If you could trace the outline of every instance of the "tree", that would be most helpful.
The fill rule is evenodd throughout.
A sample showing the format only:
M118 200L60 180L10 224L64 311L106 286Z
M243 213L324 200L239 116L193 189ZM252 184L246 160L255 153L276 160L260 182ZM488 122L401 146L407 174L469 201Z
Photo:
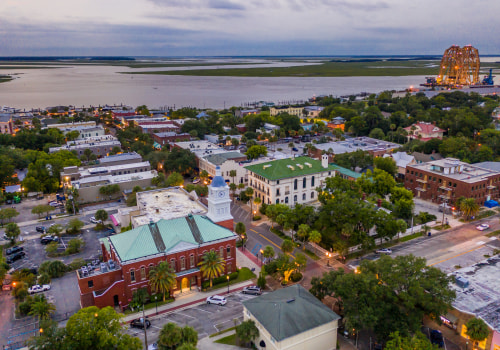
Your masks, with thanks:
M271 259L274 258L275 254L273 247L268 245L268 246L265 247L263 251L263 257L267 259Z
M57 253L58 247L58 243L53 241L46 246L45 251L46 252L48 256L53 256Z
M473 342L477 345L478 342L482 341L488 337L490 332L490 331L486 323L481 319L476 318L472 318L465 325L467 329L466 333Z
M60 277L64 275L66 271L66 266L62 261L56 260L52 260L54 261L44 261L40 266L39 270L40 274L45 274L51 277L52 278L56 278Z
M438 345L432 343L426 338L424 334L419 331L416 332L414 336L410 337L403 337L397 331L390 334L390 340L386 344L384 349L389 350L399 350L403 349L408 350L437 350L439 349Z
M196 330L192 327L188 326L184 326L182 329L182 344L189 344L193 346L195 348L198 342L198 334ZM180 349L180 348L181 347L177 348Z
M39 206L35 206L31 211L32 214L37 214L40 219L41 215L45 213L46 215L47 216L48 216L50 212L55 210L55 207L48 205L37 205Z
M298 271L301 272L307 265L307 257L303 254L301 253L297 253L295 258L294 263Z
M163 301L167 300L166 299L165 295L170 292L173 287L176 286L176 276L171 267L167 262L163 261L149 271L149 282L153 291L163 293Z
M184 181L184 179L182 175L176 172L173 172L167 177L166 182L166 186L168 187L175 186L179 186L183 185Z
M107 211L103 209L100 209L96 211L95 215L95 219L99 221L101 221L101 223L103 223L108 219L108 215Z
M92 306L80 310L75 314L69 318L65 328L65 337L62 339L66 349L81 350L91 349L102 350L112 349L125 350L127 349L136 350L142 349L142 344L138 338L122 333L121 316L111 307L100 308Z
M309 234L308 240L312 243L317 244L321 242L321 234L320 232L316 230L312 230Z
M158 340L158 344L161 349L174 349L182 343L183 338L182 329L174 323L170 322L163 326L160 332Z
M47 232L53 235L60 236L60 235L63 230L63 228L61 224L54 224L48 228Z
M229 187L232 193L233 201L234 201L235 196L235 192L237 188L237 185L233 183L231 183L230 182Z
M378 128L373 128L369 134L369 137L372 138L383 140L385 137L384 131L382 129Z
M262 201L261 198L257 197L256 196L253 200L253 205L254 203L257 207Z
M20 229L16 223L8 223L5 229L5 234L12 244L14 244L15 240L19 237L20 233Z
M202 257L202 261L198 265L200 266L200 270L204 278L208 278L210 281L210 287L212 287L213 278L219 277L224 272L225 264L225 260L214 251L210 251L205 253Z
M466 220L468 220L472 217L476 215L479 210L479 206L476 202L474 198L466 198L462 200L461 200L459 208L462 213L466 218Z
M167 171L174 171L178 172L182 174L190 174L196 166L196 159L194 153L190 152L190 150L186 150L178 147L174 147L168 155L167 159L164 163L164 169Z
M305 224L300 224L297 231L297 235L303 242L303 248L305 251L305 242L309 235L310 228L309 225Z
M0 209L0 225L3 227L5 220L11 221L9 220L19 215L19 211L18 213L17 210L13 208L2 208L4 209Z
M238 222L235 227L235 233L243 237L244 236L246 232L246 228L244 223L242 222Z
M250 200L252 196L253 196L254 192L253 188L248 186L244 192L244 193ZM252 216L253 214L253 200L250 201L251 211ZM241 193L240 196L241 198Z
M235 183L235 178L237 175L237 171L235 170L230 170L229 172L229 176L232 177L232 182Z
M294 248L294 244L293 244L292 240L287 238L288 239L284 239L281 245L281 250L284 254L288 254L292 252L293 252Z
M146 303L149 296L147 289L148 288L141 288L134 291L132 297L131 307L134 308L139 308L145 304Z
M68 223L66 227L66 230L68 234L75 234L79 233L84 225L84 223L80 220L76 218L72 218Z
M396 163L392 157L375 157L373 161L374 161L374 164L375 168L383 170L390 174L390 175L395 176L398 171L398 169Z
M259 158L262 155L267 155L267 148L266 146L256 145L252 145L254 146L249 147L245 153L245 155L247 155L248 160L251 160Z
M240 342L243 342L245 345L252 341L258 337L260 333L253 320L246 320L248 321L243 321L241 324L236 327L236 334Z
M79 252L84 242L82 239L78 238L74 238L69 241L67 246L66 251L69 254L74 254Z
M40 300L35 302L31 305L31 309L29 313L29 315L36 316L40 318L38 319L44 320L49 319L51 315L55 312L56 308L54 304L50 303L47 300L43 299L45 300Z

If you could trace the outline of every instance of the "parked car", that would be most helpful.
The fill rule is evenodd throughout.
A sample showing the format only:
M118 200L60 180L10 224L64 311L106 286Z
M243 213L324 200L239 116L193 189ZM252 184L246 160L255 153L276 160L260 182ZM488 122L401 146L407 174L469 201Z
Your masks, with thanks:
M198 184L201 180L198 178L194 178L194 179L192 183L194 184Z
M6 262L9 264L13 263L13 262L23 258L26 255L24 251L20 251L20 252L15 253L7 257Z
M63 204L57 201L53 201L49 202L49 205L53 207L56 207L63 206Z
M260 287L256 286L247 286L249 287L244 287L242 291L243 294L262 295L262 291Z
M442 334L441 331L437 330L431 330L430 335L430 340L432 344L434 344L438 345L439 348L443 348L444 346L444 339Z
M42 237L40 243L44 245L48 244L52 242L59 242L59 237L57 236L53 236L50 235Z
M42 226L37 226L36 229L37 232L44 233L46 231L46 227Z
M392 250L387 248L381 248L383 249L379 249L374 252L377 254L385 254L387 255L392 254Z
M102 223L102 220L97 220L93 215L90 219L91 223L99 224Z
M10 255L24 250L25 249L21 246L15 246L6 250L6 255Z
M480 231L483 231L490 228L490 225L486 224L481 224L477 226L476 225L476 229Z
M36 284L38 285L34 285L28 289L28 293L31 294L42 292L49 290L50 290L50 285L44 284L45 285L40 285Z
M297 152L298 152L298 150L295 146L294 148L293 146L292 151Z
M207 304L215 304L223 306L224 305L228 302L227 301L224 297L217 295L212 295L214 296L209 296L206 300Z
M144 318L140 317L142 318L135 319L130 322L130 327L133 328L139 328L144 329L144 325L145 323L147 329L148 328L151 326L151 323L147 317L146 318L144 323Z

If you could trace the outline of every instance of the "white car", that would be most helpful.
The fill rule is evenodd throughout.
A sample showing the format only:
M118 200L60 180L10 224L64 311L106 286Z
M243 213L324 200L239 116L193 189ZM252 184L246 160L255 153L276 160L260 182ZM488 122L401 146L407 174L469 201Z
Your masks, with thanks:
M481 224L477 226L476 225L476 229L480 231L482 231L490 228L490 225L486 224Z
M376 250L376 253L379 254L385 254L387 255L392 254L392 250L387 248L384 248Z
M97 220L93 215L90 219L91 223L99 224L102 223L102 220Z
M31 294L37 293L45 291L50 290L50 285L34 285L28 289L28 293Z
M224 297L217 295L212 295L214 296L209 296L206 301L208 305L209 304L215 304L223 306L224 305L228 302L227 301Z

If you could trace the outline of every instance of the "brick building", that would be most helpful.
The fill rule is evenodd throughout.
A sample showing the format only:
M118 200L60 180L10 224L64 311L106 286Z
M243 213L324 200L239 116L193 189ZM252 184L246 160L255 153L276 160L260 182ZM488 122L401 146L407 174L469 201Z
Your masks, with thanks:
M229 187L220 175L215 177L209 189L207 216L190 214L184 217L150 223L120 234L101 239L103 261L97 270L86 272L78 269L77 275L82 307L94 305L99 307L118 306L123 309L131 302L134 291L146 287L151 294L149 283L149 271L163 261L168 262L175 272L177 283L172 294L201 286L203 279L198 265L204 253L215 250L225 259L225 274L236 271L236 234L232 232L233 226L233 219L230 213Z
M172 132L179 133L181 128L176 124L171 121L158 121L154 122L150 121L142 121L137 123L138 125L141 129L143 133L150 133L148 134L167 132Z
M188 133L181 133L179 134L175 132L160 132L152 134L153 138L153 140L162 146L169 143L174 142L179 142L188 141L191 139L191 135Z
M457 159L449 158L442 159L420 164L408 165L406 169L405 180L405 188L412 191L415 197L438 203L446 202L452 204L461 196L468 198L474 198L478 204L482 205L488 199L498 200L499 196L500 176L500 172L484 168L479 167L475 165L462 162Z

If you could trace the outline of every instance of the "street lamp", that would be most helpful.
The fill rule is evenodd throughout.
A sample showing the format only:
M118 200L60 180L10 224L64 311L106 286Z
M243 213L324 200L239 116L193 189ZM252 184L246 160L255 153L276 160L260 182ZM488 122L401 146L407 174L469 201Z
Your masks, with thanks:
M327 252L326 255L328 258L327 262L327 266L330 266L330 261L331 253Z
M261 256L261 267L263 264L263 251L261 248L260 252Z
M229 286L230 276L228 275L226 276L227 280L227 285L228 291L227 289L227 294L229 294Z

